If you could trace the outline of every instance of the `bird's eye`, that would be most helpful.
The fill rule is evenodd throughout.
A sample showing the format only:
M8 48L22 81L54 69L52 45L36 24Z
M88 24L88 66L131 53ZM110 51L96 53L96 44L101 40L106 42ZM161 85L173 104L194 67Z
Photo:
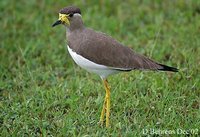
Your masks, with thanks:
M73 17L73 14L69 14L69 17Z

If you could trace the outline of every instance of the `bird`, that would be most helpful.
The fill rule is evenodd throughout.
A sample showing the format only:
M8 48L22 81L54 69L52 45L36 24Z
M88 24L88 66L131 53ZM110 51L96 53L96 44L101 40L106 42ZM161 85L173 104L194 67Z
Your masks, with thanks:
M65 26L66 30L67 46L68 51L75 63L81 67L89 72L99 75L103 82L105 90L105 97L100 117L100 121L99 122L101 126L105 124L106 128L110 127L110 86L107 80L108 76L123 72L126 72L134 70L146 70L161 71L165 71L178 72L178 68L168 66L157 62L147 57L137 53L130 48L122 44L110 36L104 33L86 27L83 22L80 8L73 6L69 6L62 8L59 12L59 17L57 21L51 26L54 27L61 24Z

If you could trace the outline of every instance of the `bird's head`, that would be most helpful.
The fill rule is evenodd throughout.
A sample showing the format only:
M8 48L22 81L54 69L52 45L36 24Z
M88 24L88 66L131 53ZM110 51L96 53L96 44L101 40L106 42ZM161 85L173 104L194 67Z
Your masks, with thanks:
M76 17L74 16L81 16L81 12L80 9L74 6L68 6L70 7L66 7L60 10L59 13L59 18L52 26L52 27L56 26L60 24L62 24L69 27L70 26L72 21L75 20Z

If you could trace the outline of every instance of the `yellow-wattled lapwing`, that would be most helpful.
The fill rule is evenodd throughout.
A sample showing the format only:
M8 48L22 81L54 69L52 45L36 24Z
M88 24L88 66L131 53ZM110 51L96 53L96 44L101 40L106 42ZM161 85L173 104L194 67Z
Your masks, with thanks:
M103 124L104 119L104 115L106 112L106 127L109 127L110 105L110 88L108 82L106 78L110 75L122 72L125 72L133 70L149 70L164 71L168 71L177 72L178 69L161 64L146 57L136 53L131 49L125 46L106 34L99 32L93 30L85 27L82 18L80 9L74 6L70 6L64 8L60 10L59 15L59 19L52 25L53 27L62 23L66 28L67 34L66 32L68 46L67 47L70 54L74 61L81 67L90 72L98 74L102 78L106 93L100 118L100 123Z

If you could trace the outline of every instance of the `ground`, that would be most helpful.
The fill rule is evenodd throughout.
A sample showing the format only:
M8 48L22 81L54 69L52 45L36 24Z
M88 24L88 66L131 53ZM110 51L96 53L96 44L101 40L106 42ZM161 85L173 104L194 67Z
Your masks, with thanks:
M200 133L200 80L199 76L200 68L200 1L194 0L181 0L177 1L159 0L147 1L149 0L129 0L125 1L115 0L108 1L104 0L96 0L88 2L81 0L74 2L71 0L60 1L32 0L11 1L2 0L0 3L0 24L1 28L0 37L0 136L115 136L137 136L159 134L193 134L194 136ZM67 51L66 44L65 29L62 25L54 28L50 27L58 19L58 11L62 8L69 5L76 5L81 8L84 22L86 26L107 33L125 45L132 48L137 52L167 65L179 68L179 73L144 71L135 71L124 73L109 77L109 82L111 86L111 127L107 129L98 125L98 123L105 93L102 82L98 76L89 73L79 68L72 60ZM165 131L169 133L162 133Z

